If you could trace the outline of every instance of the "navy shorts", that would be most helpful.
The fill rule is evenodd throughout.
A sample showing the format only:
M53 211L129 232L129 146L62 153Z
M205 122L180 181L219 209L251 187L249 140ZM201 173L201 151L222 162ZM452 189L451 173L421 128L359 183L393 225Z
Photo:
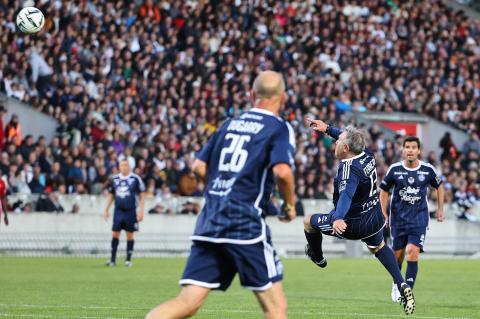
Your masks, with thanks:
M113 217L113 222L112 231L119 231L124 230L128 232L133 232L138 231L138 223L136 215L136 211L121 211L115 210Z
M322 232L323 234L351 240L361 240L366 243L370 247L377 247L383 240L383 229L385 225L385 221L383 215L380 210L372 210L371 212L367 212L355 218L346 218L345 221L347 227L344 233L340 235L332 234L333 230L333 211L327 214L313 214L310 220L310 223L313 228Z
M397 228L391 227L392 249L393 251L404 249L408 244L412 244L420 248L420 251L423 252L423 248L426 235L427 227L407 228Z
M245 288L255 291L263 291L269 289L273 283L282 280L283 276L283 266L274 249L269 239L258 243L246 245L226 243L214 243L202 241L194 241L191 247L191 251L182 278L179 282L182 285L194 285L207 288L221 290L225 291L230 285L236 274L238 273L241 285Z

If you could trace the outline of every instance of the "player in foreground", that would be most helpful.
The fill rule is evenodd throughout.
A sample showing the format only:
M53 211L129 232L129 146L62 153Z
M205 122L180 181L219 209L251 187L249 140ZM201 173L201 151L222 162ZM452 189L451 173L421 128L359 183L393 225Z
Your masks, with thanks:
M119 167L120 173L113 176L109 182L108 191L107 205L104 212L104 219L108 221L110 208L115 198L115 207L113 219L111 249L111 259L105 265L112 267L116 265L116 256L120 234L122 229L126 231L127 241L127 248L125 266L130 267L132 266L131 258L134 250L134 232L138 230L138 222L142 221L144 217L144 203L145 187L143 182L139 176L132 173L127 158L124 158L119 161ZM139 197L139 206L137 212L137 194Z
M321 268L326 267L327 263L322 250L322 234L353 240L362 240L392 276L393 280L398 287L404 301L402 305L406 314L413 314L415 307L415 302L412 290L404 280L396 263L395 257L391 249L385 244L382 230L385 225L385 221L380 206L377 189L377 177L375 157L366 147L365 137L362 132L351 126L347 127L343 132L337 128L328 125L320 120L307 119L308 124L316 131L326 133L337 140L335 150L335 156L341 161L334 182L334 210L327 214L315 214L306 216L304 220L305 235L308 242L305 248L306 255Z
M194 315L202 305L212 289L226 290L237 272L243 287L253 291L261 305L265 318L287 319L287 301L282 284L282 265L272 245L269 228L263 220L275 179L284 202L280 219L287 222L297 216L294 207L294 178L292 169L295 147L295 137L290 125L277 116L286 100L285 85L282 77L278 72L266 71L259 74L255 80L251 94L254 104L254 108L233 119L226 121L197 155L193 168L194 173L206 182L205 204L197 220L190 254L180 283L183 287L178 296L158 306L147 315L146 319L157 319L184 318Z
M419 160L421 149L420 142L417 137L410 136L405 139L403 145L403 160L390 166L384 179L380 185L380 198L383 215L388 219L389 194L392 193L389 224L391 229L392 245L400 271L401 270L406 251L407 263L405 278L409 286L413 289L418 270L418 260L423 248L426 232L429 221L429 216L427 199L428 187L432 186L437 192L438 203L437 220L441 223L444 219L444 191L441 177L432 165ZM396 285L392 285L392 291L391 295L394 302L400 301L400 294Z

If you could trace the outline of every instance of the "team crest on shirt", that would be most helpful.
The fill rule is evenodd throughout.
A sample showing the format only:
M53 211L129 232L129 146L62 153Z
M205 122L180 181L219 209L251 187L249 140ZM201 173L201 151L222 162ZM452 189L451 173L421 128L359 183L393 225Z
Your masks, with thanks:
M423 182L425 180L425 176L423 174L418 176L419 181Z
M413 177L409 177L408 180L409 183L412 184L416 181L415 180Z

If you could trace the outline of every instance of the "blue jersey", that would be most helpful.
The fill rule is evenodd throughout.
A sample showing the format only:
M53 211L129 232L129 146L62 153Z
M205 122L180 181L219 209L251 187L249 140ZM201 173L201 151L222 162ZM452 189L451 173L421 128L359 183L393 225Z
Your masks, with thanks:
M333 200L335 211L333 221L340 219L355 218L363 214L368 213L380 209L377 185L377 179L376 162L372 153L366 148L362 153L352 158L341 160L337 173L334 179L334 191Z
M205 191L205 204L197 220L195 230L192 239L205 241L247 244L259 242L266 238L267 229L264 218L274 185L274 179L272 168L275 164L284 163L294 166L295 138L293 130L289 124L269 111L258 108L254 108L237 117L226 121L209 140L196 157L208 164L208 181Z
M135 212L137 204L137 195L145 191L145 187L143 182L139 176L135 174L131 173L130 175L124 176L120 174L114 175L109 182L108 191L114 195L115 199L115 210L126 211L131 211Z
M343 219L356 218L365 213L370 213L381 210L378 196L376 162L374 156L369 149L365 149L363 152L351 158L341 160L337 173L334 179L334 194L333 196L334 210L332 221ZM339 129L332 127L326 132L337 140L341 132Z
M441 185L442 181L441 177L436 170L431 164L420 161L417 168L411 169L404 166L402 162L395 163L390 166L385 177L380 186L382 190L391 193L390 210L390 224L392 228L416 228L427 227L429 221L427 196L428 194L428 185L437 188Z

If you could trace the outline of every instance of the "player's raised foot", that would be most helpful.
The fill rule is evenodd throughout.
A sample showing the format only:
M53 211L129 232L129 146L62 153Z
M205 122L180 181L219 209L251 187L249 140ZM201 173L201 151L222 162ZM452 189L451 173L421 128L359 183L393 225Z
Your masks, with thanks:
M413 291L409 285L405 283L402 283L400 289L401 298L400 302L402 306L404 309L406 315L410 315L414 313L415 307L415 302L413 294Z
M108 267L115 267L116 265L116 263L112 261L109 261L105 263L105 266Z
M133 265L131 261L127 260L125 262L125 266L128 267L132 267L132 265Z
M397 286L394 282L392 285L391 297L393 302L400 302L401 296L400 291L399 291Z
M309 245L310 244L306 244L305 249L305 253L312 261L314 263L318 266L322 268L325 268L327 265L327 261L325 257L323 257L323 255L319 257L317 257Z

